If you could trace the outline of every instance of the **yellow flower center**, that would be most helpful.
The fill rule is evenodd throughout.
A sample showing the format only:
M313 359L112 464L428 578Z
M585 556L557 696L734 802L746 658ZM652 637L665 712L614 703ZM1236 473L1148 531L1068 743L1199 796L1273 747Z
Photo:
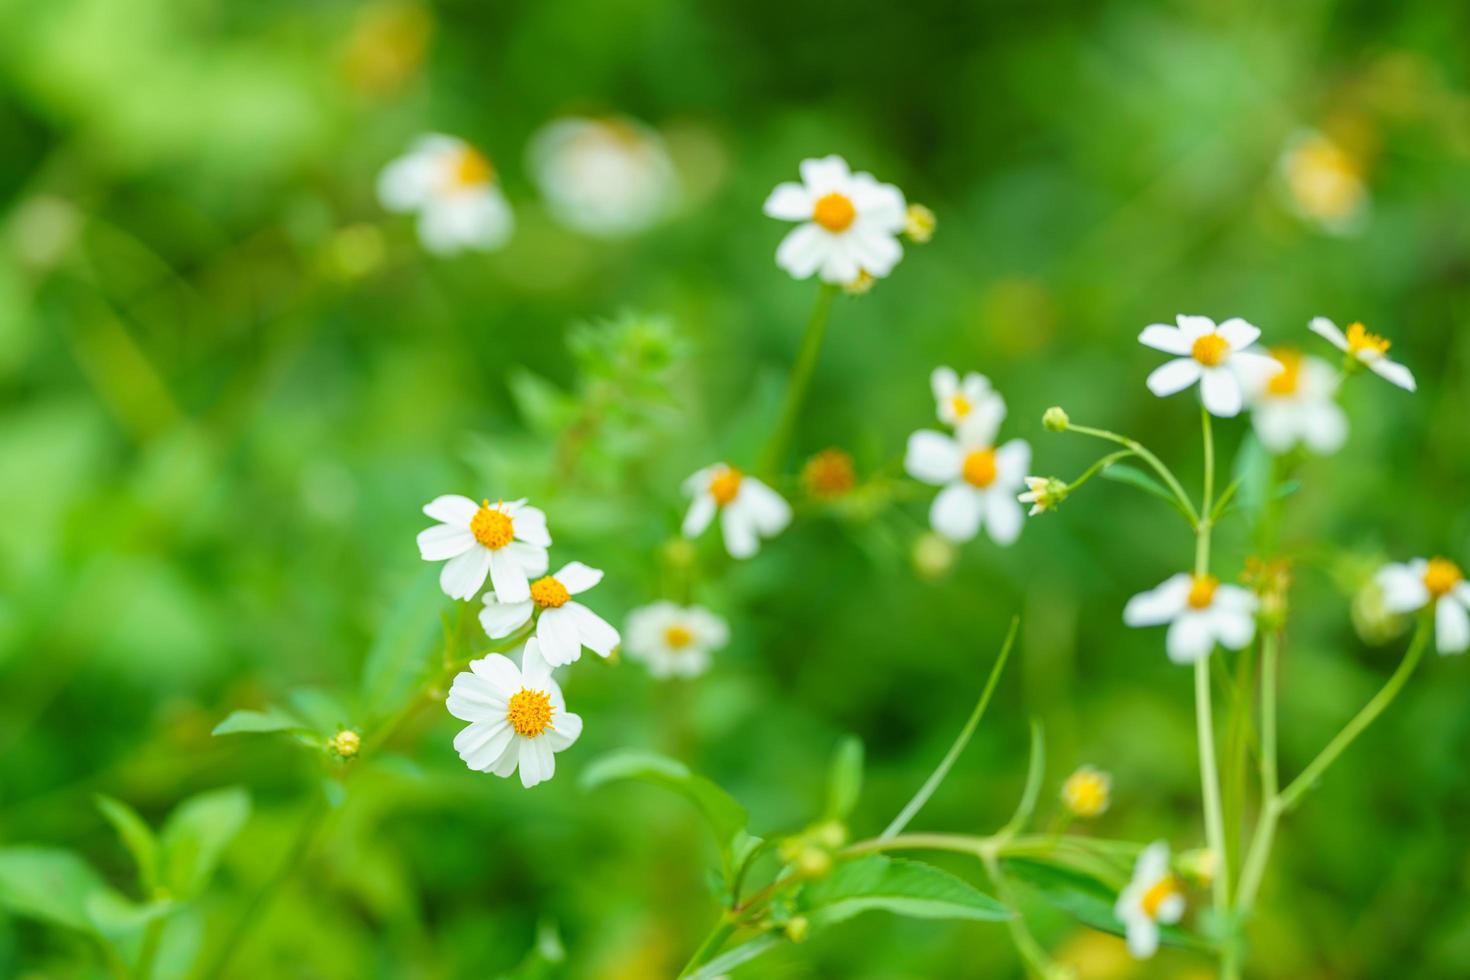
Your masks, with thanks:
M477 541L485 547L492 550L499 550L509 544L514 536L513 520L510 515L499 509L500 505L492 507L487 500L483 500L482 505L470 522L470 529Z
M1141 901L1143 912L1151 919L1157 920L1163 904L1172 897L1182 894L1177 881L1172 874L1159 879L1145 893Z
M550 608L559 608L569 601L570 595L565 586L552 576L548 575L538 580L530 585L530 596L537 606L543 609Z
M973 409L973 405L970 399L963 394L958 393L951 396L949 400L951 411L957 419L962 420L969 415Z
M694 641L693 633L687 626L676 624L666 628L664 632L664 639L667 646L674 650L681 650L689 646Z
M1349 326L1346 332L1349 353L1356 355L1364 353L1380 356L1386 353L1392 343L1384 337L1368 332L1361 322L1355 322Z
M1211 367L1217 366L1224 361L1230 349L1226 340L1217 333L1209 333L1201 336L1194 341L1191 352L1194 359L1204 366Z
M1301 208L1314 217L1328 219L1344 217L1356 207L1362 195L1362 184L1356 163L1347 153L1327 139L1318 137L1304 142L1291 153L1287 162L1287 181L1294 198Z
M737 495L743 478L742 472L734 467L725 466L721 469L711 478L708 489L716 504L722 507L731 503Z
M510 698L507 709L507 720L517 734L524 737L532 738L539 737L550 726L553 710L548 693L523 688Z
M1211 604L1220 581L1214 575L1194 575L1187 599L1188 606L1197 610L1208 608Z
M361 738L357 732L349 729L345 729L338 732L329 742L329 748L343 759L351 758L357 755L361 746Z
M476 149L467 146L457 151L449 160L446 181L450 190L460 190L484 186L490 184L494 175L494 170L487 158Z
M992 484L998 476L994 449L986 448L970 452L965 458L962 465L962 475L965 481L978 488L985 488Z
M1068 778L1063 787L1063 796L1066 806L1075 814L1084 818L1095 817L1106 808L1109 798L1109 784L1102 774L1091 770L1079 770Z
M829 448L818 453L809 460L803 470L803 481L808 493L817 498L836 498L852 490L856 482L855 470L851 456L838 448Z
M1271 354L1282 366L1282 370L1271 376L1267 383L1267 393L1274 397L1291 397L1299 391L1303 358L1299 352L1283 348L1273 348Z
M1455 563L1443 558L1436 557L1430 560L1424 575L1424 583L1433 598L1437 599L1451 592L1464 578L1462 571Z
M812 220L830 232L839 233L847 229L855 220L856 210L851 200L841 193L831 192L818 199L814 206Z

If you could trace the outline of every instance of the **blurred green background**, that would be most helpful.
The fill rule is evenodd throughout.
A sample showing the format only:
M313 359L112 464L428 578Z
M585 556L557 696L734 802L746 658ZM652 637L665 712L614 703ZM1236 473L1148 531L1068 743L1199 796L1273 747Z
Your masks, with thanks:
M805 157L836 152L936 210L940 231L867 296L839 299L790 462L831 444L853 452L861 475L891 471L910 430L933 425L927 373L939 363L986 372L1011 404L1004 432L1031 440L1040 472L1073 475L1104 448L1040 429L1041 410L1062 402L1075 419L1141 436L1196 486L1199 433L1191 396L1154 400L1142 380L1159 358L1134 342L1140 327L1185 312L1247 317L1273 342L1316 343L1304 326L1317 313L1386 333L1421 383L1412 397L1366 375L1347 389L1352 438L1337 458L1308 462L1286 510L1286 543L1320 557L1299 570L1283 691L1282 772L1292 775L1386 677L1401 647L1364 645L1349 619L1350 596L1382 558L1438 553L1469 561L1470 93L1465 86L1470 9L1447 3L988 3L563 2L545 4L3 0L0 14L0 842L73 848L123 892L133 889L129 858L93 802L98 792L127 801L155 825L185 796L243 785L254 807L210 885L170 927L156 976L185 977L206 961L286 854L319 783L322 761L281 739L209 737L228 711L298 698L335 724L372 724L360 677L375 648L433 654L444 600L413 545L423 503L441 493L533 498L550 515L554 567L574 557L609 571L590 604L613 620L665 593L683 476L723 455L753 456L816 291L773 265L783 226L760 215L763 197ZM713 921L705 833L686 803L647 787L580 790L577 774L603 750L644 745L682 757L748 805L756 832L800 828L819 806L825 761L842 733L862 736L871 767L853 833L876 833L924 779L971 708L1011 615L1023 614L1021 643L991 716L916 827L983 833L1006 820L1024 779L1027 716L1047 725L1049 806L1061 777L1084 761L1113 772L1115 801L1098 834L1202 845L1189 672L1166 662L1160 632L1124 630L1121 605L1188 561L1188 529L1154 499L1100 480L1003 550L979 538L945 575L918 575L911 558L928 498L885 509L811 507L753 562L728 569L702 540L695 597L731 619L734 641L696 683L657 684L636 664L579 663L564 685L587 730L537 790L467 771L449 744L458 725L437 707L412 723L389 755L363 760L303 862L240 944L229 976L298 978L495 976L523 960L543 922L561 934L568 977L669 977ZM1266 977L1463 976L1470 968L1466 664L1437 656L1284 828L1252 933L1252 975ZM661 130L681 179L678 210L644 235L606 243L578 236L551 221L522 162L532 132L565 113L625 113ZM492 157L518 218L505 250L436 260L373 197L378 169L430 129L464 136ZM1020 971L1001 925L903 921L871 914L756 962L747 977L1003 977ZM1084 977L1190 976L1210 964L1182 951L1134 968L1114 941L1026 899L1036 932ZM103 969L80 934L0 916L0 976L88 977ZM1287 148L1306 129L1331 139L1362 215L1347 235L1293 195ZM1251 546L1246 528L1227 523L1216 547L1223 576L1239 569ZM1227 454L1247 429L1243 420L1216 427ZM567 450L570 424L596 422Z

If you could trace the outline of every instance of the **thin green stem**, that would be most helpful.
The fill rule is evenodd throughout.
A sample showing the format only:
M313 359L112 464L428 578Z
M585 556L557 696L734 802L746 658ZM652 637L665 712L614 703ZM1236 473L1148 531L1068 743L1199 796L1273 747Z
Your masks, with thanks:
M716 955L736 929L736 920L728 914L723 915L683 967L677 976L681 978L688 976Z
M819 290L815 304L809 319L803 341L789 378L781 413L761 461L760 472L766 478L774 478L782 464L822 346L831 308L839 287L824 283Z
M1021 913L1014 893L993 851L985 851L981 859L1000 899L1012 912L1006 923L1014 944L1029 974L1042 980L1056 976L1060 973L1044 949L1031 933Z
M1098 473L1115 463L1138 454L1131 449L1123 449L1104 456L1097 460L1076 479L1066 486L1069 494L1079 488Z
M150 980L154 971L154 966L167 922L163 914L149 922L145 930L133 975L138 980Z
M1221 863L1220 872L1213 876L1212 886L1213 898L1217 910L1224 911L1228 901L1228 872L1224 865L1224 833L1213 726L1208 657L1203 657L1195 662L1195 686L1196 714L1204 814L1207 844Z
M1201 408L1204 455L1204 480L1200 516L1196 522L1196 538L1195 575L1204 575L1208 573L1210 557L1212 522L1211 514L1214 491L1215 463L1214 445L1210 412Z
M1135 440L1106 430L1073 424L1068 424L1066 431L1087 435L1116 443L1125 447L1148 463L1165 483L1176 498L1192 527L1199 523L1199 515L1179 481L1164 463L1148 449Z

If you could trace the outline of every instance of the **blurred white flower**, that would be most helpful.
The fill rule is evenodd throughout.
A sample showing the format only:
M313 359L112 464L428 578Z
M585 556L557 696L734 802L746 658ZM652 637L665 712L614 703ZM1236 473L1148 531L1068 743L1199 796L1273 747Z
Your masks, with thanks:
M769 217L802 223L782 240L776 254L777 264L799 280L818 274L823 281L835 284L852 283L862 272L879 279L889 274L904 252L898 238L907 225L906 203L902 192L892 185L879 183L869 172L851 173L845 160L833 154L824 158L804 160L800 165L801 183L788 182L778 185L765 202L764 211Z
M1292 209L1333 234L1350 234L1362 228L1368 212L1369 196L1357 161L1335 142L1318 131L1305 131L1294 135L1280 158L1279 169Z
M758 553L760 539L773 537L785 529L791 518L791 508L783 498L763 482L727 464L720 463L699 470L685 481L683 489L693 499L683 523L682 530L685 537L697 537L708 527L718 512L725 548L732 557L743 559Z
M1385 357L1392 343L1383 337L1368 332L1360 322L1351 323L1345 334L1333 321L1324 317L1314 317L1308 327L1354 360L1395 385L1411 392L1416 391L1416 383L1412 373L1408 368Z
M592 588L602 580L603 572L578 562L571 562L552 575L548 575L530 583L528 599L517 602L503 602L496 592L487 592L483 597L484 608L478 618L491 639L506 638L521 628L537 613L536 634L542 654L550 666L559 667L579 660L583 645L606 658L621 639L617 630L585 606L570 598Z
M1242 408L1245 390L1254 390L1282 366L1259 350L1247 350L1259 337L1260 329L1239 318L1232 318L1217 326L1209 317L1177 315L1177 327L1156 323L1145 328L1138 340L1148 347L1178 356L1153 371L1147 379L1147 387L1160 398L1171 395L1199 382L1203 404L1211 414L1221 417L1234 417Z
M471 723L454 738L454 748L470 769L509 778L519 767L521 783L528 788L553 777L555 769L554 754L571 746L582 732L582 718L567 711L563 695L538 647L536 638L526 641L521 666L499 653L469 663L469 671L457 674L446 701L447 710L456 718Z
M1282 370L1269 377L1253 395L1251 409L1254 429L1262 444L1273 453L1280 454L1290 450L1300 443L1319 454L1330 454L1340 448L1347 437L1348 425L1346 414L1334 399L1341 378L1339 372L1319 358L1305 356L1298 351L1278 348L1271 351L1272 355L1282 366Z
M528 165L553 217L569 227L589 235L608 238L630 235L646 229L666 213L677 193L677 179L673 165L659 135L642 124L630 119L564 118L549 123L535 134L528 149Z
M1241 649L1249 643L1254 634L1257 597L1247 589L1232 585L1221 585L1214 576L1182 573L1171 577L1154 589L1134 596L1126 605L1123 616L1125 623L1133 628L1169 624L1166 640L1166 649L1171 660L1177 663L1190 663L1209 655L1217 643L1231 649Z
M1151 958L1157 950L1159 939L1159 923L1172 924L1179 921L1185 909L1185 897L1180 883L1170 870L1169 849L1165 841L1156 841L1144 849L1136 862L1131 881L1119 895L1114 912L1126 930L1128 949L1137 959Z
M670 601L660 601L632 610L627 620L625 650L630 658L643 661L653 677L696 676L709 668L711 653L725 646L729 638L729 628L724 619L699 606L682 607Z
M461 139L432 133L418 139L407 154L390 163L379 176L377 188L381 204L390 211L417 214L419 238L426 249L437 254L452 254L465 249L492 250L501 246L510 238L514 223L512 211L495 180L495 172L484 155Z
M936 403L936 409L939 420L952 427L963 424L972 414L993 393L988 378L976 372L968 372L962 378L951 368L944 366L935 369L931 374L931 390Z
M1032 505L1027 516L1034 516L1055 509L1065 500L1069 492L1068 484L1055 477L1026 476L1024 481L1028 491L1018 494L1017 499L1019 503Z
M955 543L971 540L982 527L996 544L1010 545L1019 535L1023 518L1016 492L1022 485L1030 465L1030 447L1018 438L996 448L993 443L1006 409L1000 396L992 392L979 400L952 436L931 430L920 430L910 435L903 464L910 475L923 482L943 487L931 505L930 522L934 530Z
M1064 805L1073 815L1086 819L1097 817L1106 811L1110 803L1111 778L1109 774L1090 765L1083 765L1073 772L1064 783L1061 789L1061 798Z
M1390 563L1377 573L1375 580L1382 590L1384 606L1391 612L1400 614L1414 612L1432 604L1434 608L1437 650L1442 654L1458 654L1470 647L1470 589L1460 568L1448 559L1438 557L1430 559L1414 559L1406 564Z
M477 505L469 498L456 495L440 496L422 508L425 514L441 523L418 533L417 544L425 561L447 561L440 575L441 588L452 598L472 599L489 577L501 602L523 602L530 598L530 578L545 574L548 566L547 549L551 543L543 511L525 504L525 499L491 504L488 499Z

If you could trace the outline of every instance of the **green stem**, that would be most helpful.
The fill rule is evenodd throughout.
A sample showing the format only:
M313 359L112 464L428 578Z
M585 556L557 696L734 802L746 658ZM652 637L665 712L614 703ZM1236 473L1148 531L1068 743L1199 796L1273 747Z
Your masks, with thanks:
M1125 447L1148 463L1166 484L1176 498L1192 527L1197 526L1199 522L1199 516L1178 480L1169 468L1150 451L1140 443L1133 439L1106 430L1073 424L1068 424L1066 431L1079 433L1110 441Z
M722 914L721 918L682 968L677 976L681 978L690 975L701 966L711 960L734 932L736 927L735 919L727 914Z
M166 916L159 916L148 923L141 942L140 951L133 975L139 980L150 980L153 974L155 961L160 947L166 923Z
M1109 454L1098 459L1075 480L1067 486L1067 492L1071 493L1079 488L1099 472L1119 461L1137 455L1132 449L1124 449Z
M807 325L802 345L790 375L780 416L761 461L760 474L769 479L776 475L783 461L822 346L830 311L838 289L834 284L822 284Z
M1032 934L1026 924L1008 880L1003 873L994 852L988 851L982 855L982 861L1000 899L1013 913L1006 921L1013 942L1027 969L1029 974L1042 980L1060 975L1059 971L1043 948Z
M1195 661L1195 689L1196 715L1204 815L1207 843L1220 865L1220 871L1213 877L1212 890L1215 910L1223 915L1228 909L1230 877L1225 846L1224 827L1212 712L1209 656ZM1195 573L1198 577L1209 573L1212 523L1209 516L1214 493L1215 460L1211 420L1208 411L1201 407L1204 455L1204 481L1200 517L1196 523Z

